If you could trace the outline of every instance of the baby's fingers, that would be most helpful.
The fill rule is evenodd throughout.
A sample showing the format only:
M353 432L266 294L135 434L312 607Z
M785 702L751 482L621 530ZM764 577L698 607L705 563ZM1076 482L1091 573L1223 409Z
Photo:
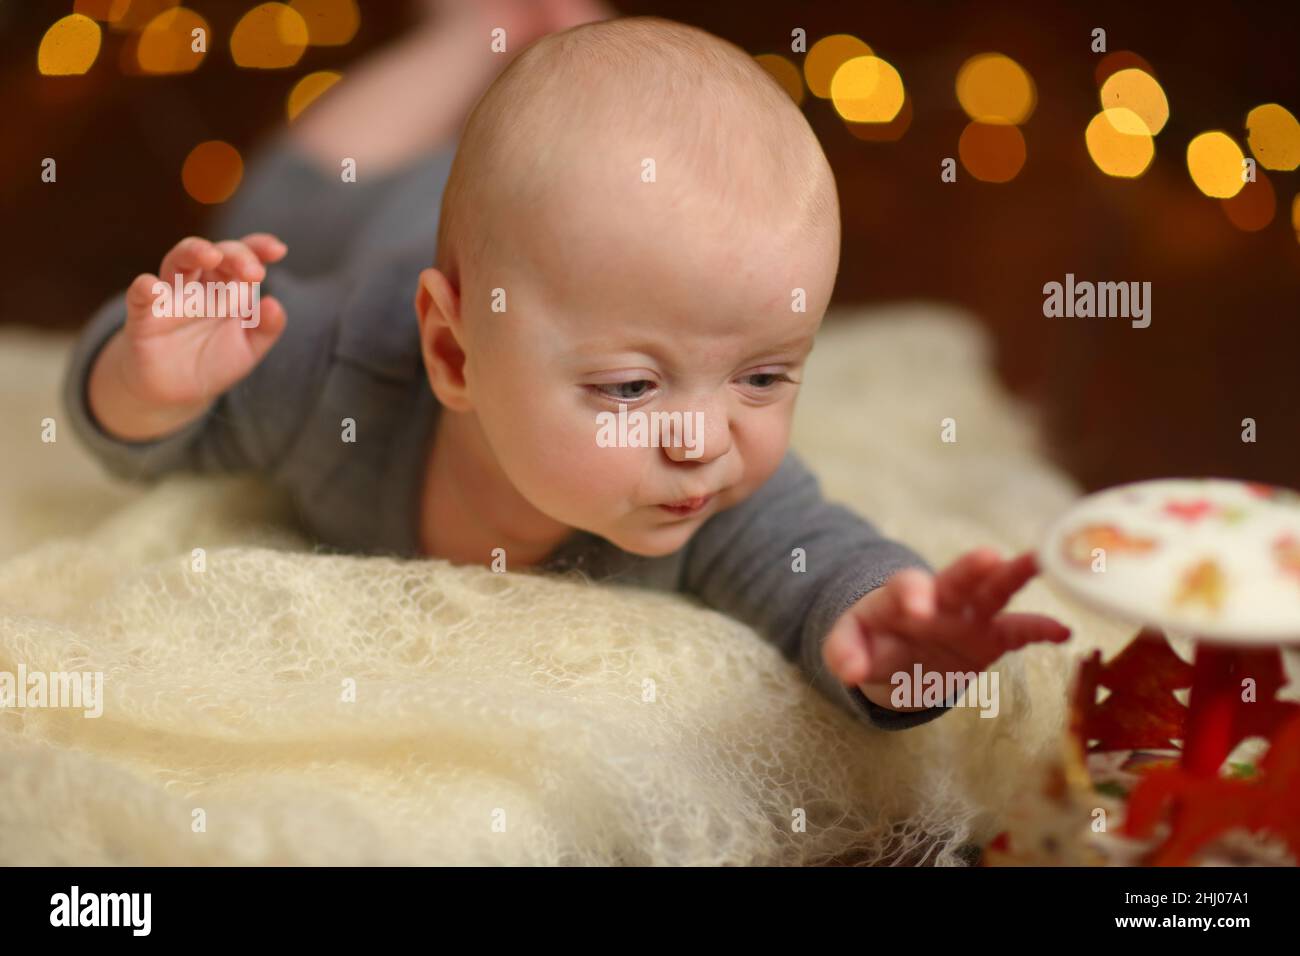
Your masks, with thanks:
M139 318L151 314L152 306L155 299L154 286L160 281L158 277L148 273L137 276L127 290L125 298L128 311L128 318Z
M869 658L866 636L857 620L851 615L843 615L832 629L822 646L822 655L825 666L844 684L855 684L865 682L871 662Z
M254 362L259 362L266 353L278 339L286 324L286 315L279 301L273 297L267 297L260 300L258 325L249 328L247 343Z
M1047 642L1061 643L1071 636L1070 629L1048 616L1028 613L1007 613L996 616L989 624L990 632L1003 652L1018 649L1030 643Z
M889 641L891 645L908 640L900 635L924 631L927 624L934 621L936 609L934 577L920 568L905 568L895 573L880 586L867 594L841 616L833 627L822 648L824 662L842 683L861 683L882 666L875 649L882 641L882 635L899 635Z
M255 233L245 236L241 241L264 263L271 263L279 261L287 252L287 246L275 236L269 233Z
M989 547L982 547L966 553L936 576L936 589L939 606L944 611L959 612L970 600L972 595L990 572L1001 564L1001 559L997 551Z
M126 291L125 298L127 309L126 327L132 336L149 336L166 333L187 320L178 318L170 296L166 293L172 289L172 283L146 272L136 277ZM166 286L166 291L156 287Z
M221 261L221 254L213 243L199 237L191 236L180 241L164 256L159 273L164 282L172 283L176 274L184 275L184 281L189 281L206 269L214 269Z
M1035 553L1026 552L994 571L974 595L970 603L977 619L989 619L1004 607L1013 595L1038 572Z
M216 247L223 257L217 269L224 276L238 280L251 282L263 280L266 273L265 267L253 250L242 242L235 240L228 240L218 243Z
M864 597L856 608L859 617L872 625L905 630L932 620L936 610L936 582L932 575L920 568L904 568L887 579L884 584Z

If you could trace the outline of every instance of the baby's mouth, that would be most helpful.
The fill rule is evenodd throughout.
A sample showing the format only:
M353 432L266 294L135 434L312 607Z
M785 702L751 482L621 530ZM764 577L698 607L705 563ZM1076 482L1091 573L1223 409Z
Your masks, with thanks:
M683 500L658 506L663 510L675 515L682 516L690 515L701 511L715 496L712 494Z

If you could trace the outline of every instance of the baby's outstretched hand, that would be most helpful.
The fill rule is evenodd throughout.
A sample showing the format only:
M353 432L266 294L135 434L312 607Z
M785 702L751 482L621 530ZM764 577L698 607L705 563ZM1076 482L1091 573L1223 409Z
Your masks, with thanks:
M824 642L822 652L825 664L842 683L860 685L870 700L887 707L891 676L901 671L910 673L918 662L926 672L967 672L984 670L1006 652L1037 641L1061 642L1069 638L1071 630L1048 616L1028 613L999 613L1009 600L1038 570L1032 551L1004 562L993 549L981 548L965 554L935 576L917 567L898 571L879 587L862 597L837 620Z

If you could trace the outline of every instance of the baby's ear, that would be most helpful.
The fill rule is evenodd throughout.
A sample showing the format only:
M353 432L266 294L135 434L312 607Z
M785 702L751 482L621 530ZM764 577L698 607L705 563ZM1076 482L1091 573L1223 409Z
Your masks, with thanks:
M420 273L414 303L423 338L426 323L430 318L448 325L459 324L459 297L455 289L445 275L437 268L427 268ZM435 315L430 315L430 309L436 309Z
M422 355L431 388L442 405L457 411L464 411L470 408L464 373L465 356L460 341L459 297L443 273L431 267L421 272L414 302L419 322Z

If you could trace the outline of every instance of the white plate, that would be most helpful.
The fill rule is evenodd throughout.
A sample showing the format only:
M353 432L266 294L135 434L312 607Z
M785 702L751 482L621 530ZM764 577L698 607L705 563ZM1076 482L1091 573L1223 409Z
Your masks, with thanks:
M1152 480L1114 487L1082 498L1050 527L1037 554L1043 574L1079 600L1110 615L1171 631L1183 631L1219 643L1262 645L1300 643L1300 494L1289 489L1231 480L1206 478Z

